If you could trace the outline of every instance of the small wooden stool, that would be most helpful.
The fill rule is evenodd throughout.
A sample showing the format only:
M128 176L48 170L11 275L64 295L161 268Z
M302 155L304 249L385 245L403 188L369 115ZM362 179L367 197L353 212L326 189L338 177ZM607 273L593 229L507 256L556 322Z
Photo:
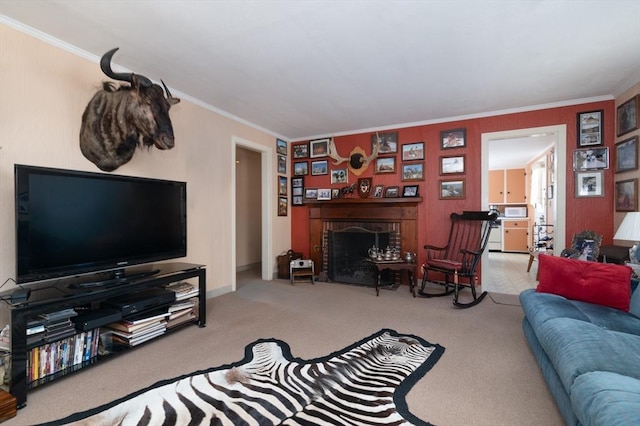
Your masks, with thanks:
M297 278L305 277L310 278L312 284L314 284L314 264L313 260L307 259L299 259L290 261L290 281L293 286Z
M17 411L16 401L15 397L9 393L3 390L0 390L0 422L2 422L16 416L16 409Z

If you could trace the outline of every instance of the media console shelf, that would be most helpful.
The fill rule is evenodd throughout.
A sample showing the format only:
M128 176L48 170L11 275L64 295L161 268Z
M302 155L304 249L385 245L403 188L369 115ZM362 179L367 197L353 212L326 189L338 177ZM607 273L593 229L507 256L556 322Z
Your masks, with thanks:
M147 265L127 269L127 274L135 274L130 281L117 280L111 285L86 286L81 284L93 281L88 277L78 277L39 284L29 285L30 295L28 299L19 303L9 304L11 323L11 377L10 392L16 399L18 408L26 406L28 389L74 372L94 363L108 355L95 355L65 369L35 381L30 381L27 375L30 349L39 348L38 344L27 344L27 321L41 315L72 309L83 313L96 312L102 309L101 303L109 299L121 297L143 290L162 287L193 278L198 278L198 317L184 324L197 324L203 328L206 323L206 271L203 265L184 263L167 263ZM79 330L74 337L91 335L96 336L100 326L83 333ZM148 307L148 311L170 306L173 302ZM6 301L11 300L12 292L0 293L0 297ZM179 326L167 331L167 333L179 330ZM47 341L43 346L52 344ZM94 340L96 350L98 342ZM134 314L139 315L143 311Z

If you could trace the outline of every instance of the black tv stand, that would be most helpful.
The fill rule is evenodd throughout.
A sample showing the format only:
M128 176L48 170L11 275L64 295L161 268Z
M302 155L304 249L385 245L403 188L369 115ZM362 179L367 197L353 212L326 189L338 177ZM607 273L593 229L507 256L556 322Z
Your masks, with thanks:
M120 285L130 284L135 280L152 276L160 272L160 268L148 271L143 271L129 274L120 272L113 274L113 278L103 280L71 283L67 287L73 289L86 289L98 287L110 287Z
M33 291L28 299L0 305L10 310L11 324L11 354L12 358L10 392L16 399L17 406L22 409L26 404L28 390L99 362L104 358L116 354L100 355L66 369L35 380L29 379L27 375L28 356L31 350L42 347L45 343L27 343L27 322L44 314L53 313L71 308L83 313L89 313L101 305L103 301L121 296L127 295L135 291L160 287L193 278L197 279L199 289L196 318L178 326L167 330L166 334L180 331L184 324L196 324L201 327L206 326L206 271L203 265L184 263L168 263L142 266L129 269L123 283L117 282L113 285L81 286L87 279L76 278L45 283L33 284L28 287ZM0 299L9 300L12 290L0 294ZM125 353L134 348L126 348L119 353Z

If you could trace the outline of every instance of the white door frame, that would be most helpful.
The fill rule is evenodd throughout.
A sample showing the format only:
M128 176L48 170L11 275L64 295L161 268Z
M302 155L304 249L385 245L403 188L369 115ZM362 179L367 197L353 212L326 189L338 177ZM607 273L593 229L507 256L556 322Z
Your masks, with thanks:
M566 245L565 237L566 221L566 156L567 136L566 125L550 126L485 133L481 133L481 201L483 210L488 210L489 206L488 198L489 186L489 143L494 140L522 138L543 133L556 135L554 170L555 181L554 185L555 211L554 234L554 252L557 256ZM487 268L483 266L481 276L483 291L493 291L492 284L488 279L486 272ZM485 250L482 256L482 265L488 265L488 250Z
M268 281L273 280L273 265L270 259L274 258L273 254L272 229L272 201L274 197L272 193L274 185L271 185L273 157L273 148L258 144L233 135L232 139L231 162L233 168L231 190L231 232L232 238L230 274L232 278L232 291L236 291L236 179L235 175L236 153L236 148L240 147L261 153L261 183L260 181L262 231L261 240L261 279Z

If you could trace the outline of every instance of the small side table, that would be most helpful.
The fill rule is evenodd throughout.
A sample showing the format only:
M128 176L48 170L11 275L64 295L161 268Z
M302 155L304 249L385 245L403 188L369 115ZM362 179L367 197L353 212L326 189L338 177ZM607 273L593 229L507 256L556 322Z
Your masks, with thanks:
M382 261L372 260L368 260L375 265L377 269L377 279L375 283L376 292L376 296L379 296L379 290L382 271L386 270L401 271L406 271L411 292L414 298L416 297L416 287L414 279L414 274L416 263L408 263L401 260Z
M313 260L307 259L299 259L290 261L290 281L293 286L297 278L303 277L310 278L312 284L314 284L314 264Z

